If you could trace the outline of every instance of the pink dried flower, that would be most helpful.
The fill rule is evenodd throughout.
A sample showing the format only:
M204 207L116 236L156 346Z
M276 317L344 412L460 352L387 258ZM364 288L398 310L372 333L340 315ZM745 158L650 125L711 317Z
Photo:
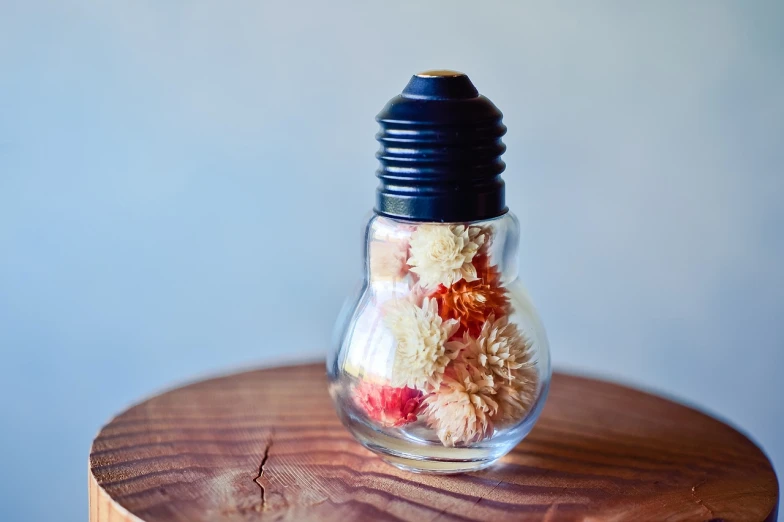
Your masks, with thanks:
M416 421L419 407L422 400L422 392L413 388L405 387L396 388L386 385L381 385L363 381L355 389L355 401L367 414L370 418L378 422L385 427L398 427Z
M369 245L369 259L370 275L372 280L399 280L406 276L407 269L406 260L408 248L408 244L404 242L398 242L390 240L372 240Z

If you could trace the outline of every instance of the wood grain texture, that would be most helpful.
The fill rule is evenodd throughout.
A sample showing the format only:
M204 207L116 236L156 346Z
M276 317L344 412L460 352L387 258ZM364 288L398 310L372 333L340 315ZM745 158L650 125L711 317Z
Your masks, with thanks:
M398 520L434 521L507 520L593 521L604 520L728 520L751 521L776 520L778 485L772 466L763 453L743 435L711 417L659 397L614 384L556 373L542 418L527 439L497 465L485 471L455 476L415 475L391 467L358 444L340 424L327 393L324 365L319 364L258 370L196 383L154 397L120 414L101 430L92 447L89 462L90 521L94 522L303 521Z

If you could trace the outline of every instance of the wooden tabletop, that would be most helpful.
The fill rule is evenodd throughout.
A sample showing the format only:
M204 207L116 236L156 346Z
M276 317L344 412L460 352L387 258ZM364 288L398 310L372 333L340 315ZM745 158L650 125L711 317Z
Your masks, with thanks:
M777 480L769 460L748 438L730 427L693 409L621 385L555 373L548 402L535 429L514 451L488 470L458 476L413 475L386 464L352 439L337 418L327 393L324 365L320 364L263 369L195 383L151 398L121 413L102 429L94 441L89 458L90 521L95 522L301 521L402 520L426 521L469 520L585 520L727 520L750 521L775 520L778 502Z

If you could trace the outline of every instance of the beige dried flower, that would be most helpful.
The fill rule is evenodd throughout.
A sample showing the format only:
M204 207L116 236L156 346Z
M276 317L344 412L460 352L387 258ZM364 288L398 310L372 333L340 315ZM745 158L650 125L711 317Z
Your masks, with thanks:
M476 339L472 338L468 333L464 333L461 345L465 358L477 366L495 374L503 380L508 382L512 380L514 371L530 365L531 355L531 343L520 332L516 325L510 322L506 316L496 319L492 313L482 327Z
M392 385L398 387L406 386L427 391L437 388L441 382L446 365L457 356L459 344L447 341L460 326L457 320L442 320L438 313L436 300L425 298L421 307L403 299L393 301L386 306L385 324L395 337L397 342L395 351L392 381Z
M485 236L479 227L467 227L463 225L450 225L427 224L418 226L411 236L410 243L411 255L407 262L411 267L411 271L418 275L422 284L426 286L435 286L442 284L447 287L462 279L473 281L477 279L477 271L471 261L485 241Z
M369 246L369 254L370 276L372 280L394 280L401 279L405 274L407 269L406 260L408 245L404 242L385 240L372 240Z
M492 416L497 413L499 405L493 397L495 393L493 376L469 364L462 362L455 362L447 371L439 389L424 400L425 407L423 411L429 426L435 430L442 443L447 447L478 442L491 435L493 431Z
M533 406L538 382L537 374L533 366L527 365L518 370L513 370L511 381L501 381L496 383L496 398L499 406L497 411L492 417L493 422L499 427L515 424L521 420Z

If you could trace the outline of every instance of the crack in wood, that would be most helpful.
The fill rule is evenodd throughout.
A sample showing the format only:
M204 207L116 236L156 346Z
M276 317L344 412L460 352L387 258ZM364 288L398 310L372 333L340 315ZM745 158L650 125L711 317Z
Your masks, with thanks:
M442 508L437 514L436 514L434 518L430 519L431 520L427 522L434 522L439 518L445 513L449 506Z
M477 505L483 500L489 497L499 486L499 485L505 481L502 479L497 482L488 492L478 498L468 509L466 513L470 513L476 505ZM442 517L450 505L443 509L432 519L428 522L434 522L438 519Z
M265 487L261 482L264 472L264 467L269 457L269 453L273 443L274 431L270 436L265 446L264 452L262 458L259 468L258 475L254 478L254 482L260 487L261 491L261 502L260 509L265 511L267 507L266 504L266 491Z
M483 500L489 497L498 487L503 481L504 480L499 480L492 488L492 489L480 498L474 505L474 506L478 504Z
M708 506L705 503L697 494L697 488L705 484L705 480L691 487L691 495L694 499L697 504L707 511L710 517L714 517L715 515L714 511Z

